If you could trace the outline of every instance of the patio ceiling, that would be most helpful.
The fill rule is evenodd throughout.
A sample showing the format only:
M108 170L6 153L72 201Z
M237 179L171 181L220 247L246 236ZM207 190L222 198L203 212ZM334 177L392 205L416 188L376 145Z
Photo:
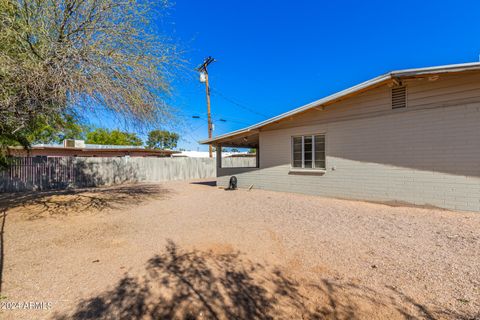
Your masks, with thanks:
M229 137L224 140L218 140L213 144L217 146L220 145L223 147L227 147L248 148L258 148L259 144L259 133L257 132L246 132L246 133L238 135L239 136Z

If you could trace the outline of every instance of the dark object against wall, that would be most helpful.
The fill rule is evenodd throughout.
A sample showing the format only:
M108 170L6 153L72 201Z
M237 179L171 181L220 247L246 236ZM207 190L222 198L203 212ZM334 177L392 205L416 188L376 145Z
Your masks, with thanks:
M230 177L229 184L228 188L225 190L236 190L237 188L237 178L235 176L231 176L233 177Z

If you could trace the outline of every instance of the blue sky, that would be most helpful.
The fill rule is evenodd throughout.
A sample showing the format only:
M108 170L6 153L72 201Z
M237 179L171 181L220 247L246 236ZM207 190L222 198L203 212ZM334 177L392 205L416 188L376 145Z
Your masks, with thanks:
M261 121L391 70L447 64L478 61L480 52L480 1L320 1L306 0L288 1L258 0L228 1L222 0L196 1L177 0L163 26L186 50L185 58L189 61L187 68L192 69L210 55L218 60L210 68L210 77L212 89L212 112L215 123L215 136ZM206 150L205 146L199 146L195 141L207 137L205 90L194 71L186 71L174 84L174 94L171 102L180 112L182 121L176 125L182 136L180 147L193 150ZM191 119L192 115L198 115L202 119Z

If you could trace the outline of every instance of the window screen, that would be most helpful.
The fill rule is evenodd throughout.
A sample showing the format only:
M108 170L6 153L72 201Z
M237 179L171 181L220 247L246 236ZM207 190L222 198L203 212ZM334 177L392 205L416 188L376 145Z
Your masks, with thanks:
M303 159L302 152L303 154L302 139L303 141L302 137L294 137L293 140L293 167L301 168L303 163Z
M325 150L325 135L306 135L304 136L297 136L292 138L292 165L294 168L315 169L326 169Z

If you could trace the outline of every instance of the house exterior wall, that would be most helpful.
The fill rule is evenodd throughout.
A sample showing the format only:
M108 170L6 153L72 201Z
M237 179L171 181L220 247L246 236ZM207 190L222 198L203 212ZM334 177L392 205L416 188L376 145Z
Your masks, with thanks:
M426 205L458 210L480 211L480 74L470 74L442 76L438 79L414 79L403 82L407 85L407 108L391 110L390 88L386 85L326 107L324 111L312 110L265 128L260 133L260 168L255 170L217 169L219 185L227 185L230 175L237 175L239 187L247 187L253 184L254 188L303 193L342 198L387 202L395 201L419 205ZM291 161L291 137L296 135L326 133L326 171L321 174L290 173Z

